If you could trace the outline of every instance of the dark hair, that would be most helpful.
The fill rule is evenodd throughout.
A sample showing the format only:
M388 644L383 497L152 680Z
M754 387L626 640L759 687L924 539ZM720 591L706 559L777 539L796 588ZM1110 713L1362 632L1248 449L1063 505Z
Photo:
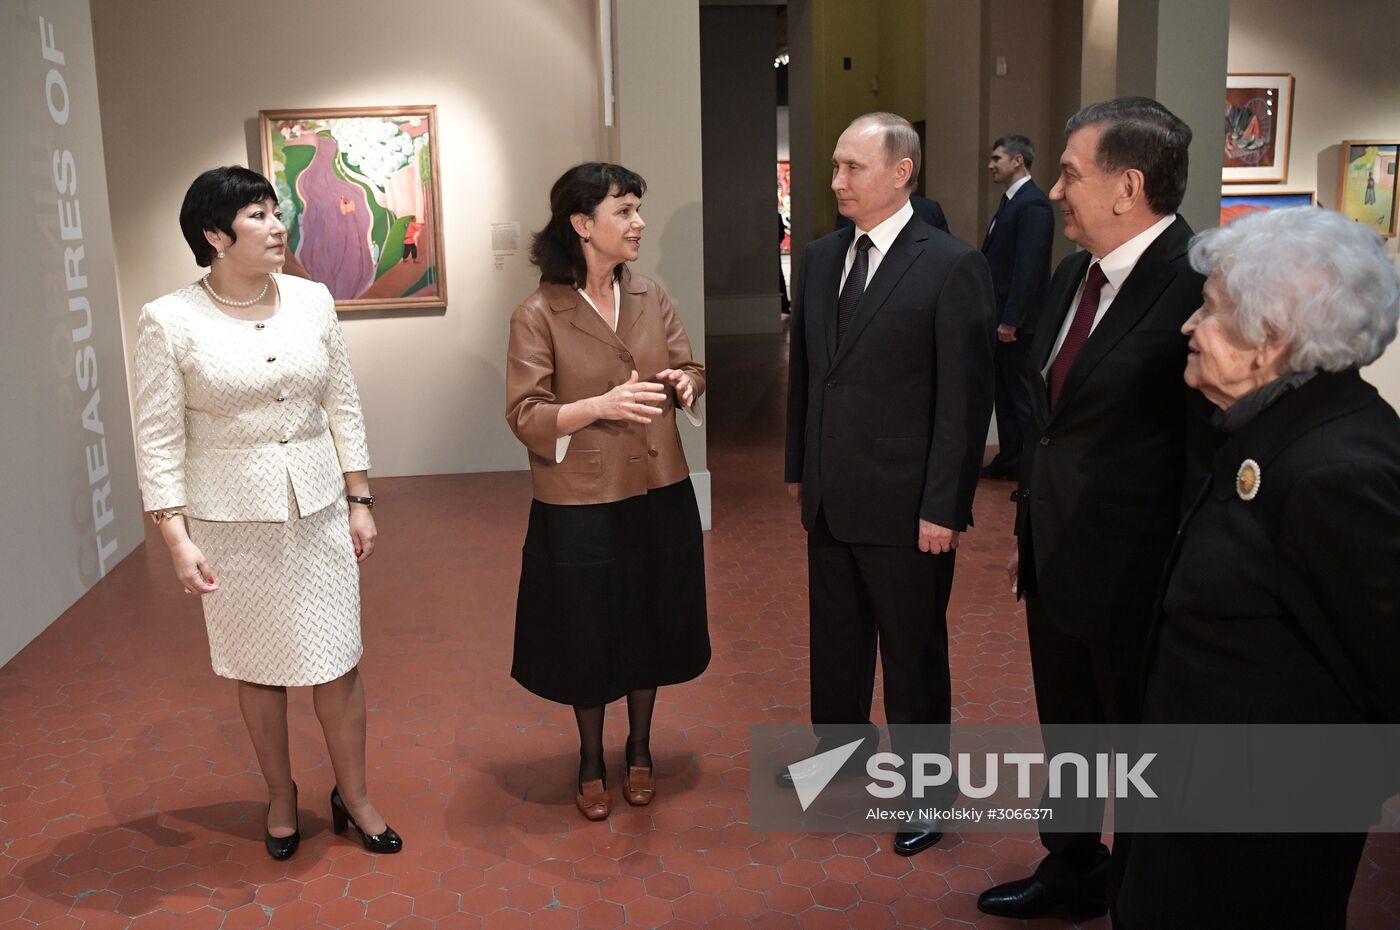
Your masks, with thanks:
M592 215L599 204L609 196L633 195L641 198L646 192L646 182L640 175L620 165L596 162L577 165L569 169L554 183L550 193L551 216L545 227L534 235L529 259L541 270L541 282L585 287L587 277L587 267L578 235L572 227L571 216L579 213ZM620 274L620 264L614 274Z
M1166 216L1176 212L1184 197L1188 172L1188 149L1193 135L1190 127L1156 100L1144 97L1122 97L1085 107L1069 119L1065 129L1066 137L1087 126L1101 126L1101 134L1095 159L1097 165L1104 170L1117 171L1133 168L1143 172L1145 193L1149 205L1157 215Z
M1010 134L998 138L992 145L993 150L999 147L1004 149L1008 155L1013 158L1017 155L1021 155L1025 169L1031 169L1035 155L1034 147L1030 139L1023 135L1017 134Z
M197 177L186 192L179 216L181 230L200 267L211 266L215 251L204 235L206 230L218 230L236 241L232 223L239 211L248 204L277 199L275 191L270 182L260 174L242 166L228 166L207 170Z

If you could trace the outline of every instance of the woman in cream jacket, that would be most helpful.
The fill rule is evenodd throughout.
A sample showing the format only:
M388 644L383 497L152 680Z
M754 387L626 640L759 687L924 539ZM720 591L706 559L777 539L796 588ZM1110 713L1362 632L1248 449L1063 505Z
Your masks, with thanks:
M367 477L369 460L358 396L330 294L321 284L275 273L285 260L286 236L270 183L249 169L234 167L208 170L192 183L181 208L180 225L199 265L212 268L201 280L147 304L139 318L135 381L140 480L145 506L159 527L184 590L202 598L214 672L237 681L239 702L269 793L265 843L272 858L288 859L299 845L296 787L292 780L286 715L288 686L310 686L337 780L330 807L337 834L353 824L367 850L397 853L402 843L368 798L365 771L365 702L357 665L361 656L358 563L372 554L376 534Z

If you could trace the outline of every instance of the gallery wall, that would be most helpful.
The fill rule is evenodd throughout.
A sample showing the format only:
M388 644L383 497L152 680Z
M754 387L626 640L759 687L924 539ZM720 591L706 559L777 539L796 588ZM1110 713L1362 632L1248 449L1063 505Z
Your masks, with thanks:
M0 666L9 660L100 579L142 539L141 506L137 495L98 101L88 0L47 0L43 3L7 3L0 6L0 116L7 128L0 177L7 195L7 222L0 226L0 281L4 281L4 338L0 340L0 419L5 440L0 455L0 520L6 544L0 564Z
M1350 0L1340 7L1300 0L1232 0L1228 68L1233 72L1292 72L1295 82L1290 164L1286 185L1230 185L1231 193L1272 189L1315 190L1321 204L1335 203L1341 141L1349 139L1400 139L1400 57L1394 54L1394 0ZM1385 356L1363 372L1393 406L1400 407L1400 348L1393 344ZM1397 259L1397 239L1389 239L1386 250Z
M93 14L123 318L129 343L141 304L199 276L177 226L178 209L187 184L202 170L219 164L260 164L255 132L259 109L437 104L440 127L439 157L449 307L444 311L343 313L342 323L365 407L374 472L380 476L521 469L526 457L504 422L504 357L509 313L538 281L522 249L547 216L549 186L565 167L602 156L596 4L588 0L514 0L510 3L458 3L453 0L425 0L387 16L383 4L362 0L310 4L252 0L237 5L151 0L142 3L94 4ZM522 250L497 262L492 250L491 225L519 222Z

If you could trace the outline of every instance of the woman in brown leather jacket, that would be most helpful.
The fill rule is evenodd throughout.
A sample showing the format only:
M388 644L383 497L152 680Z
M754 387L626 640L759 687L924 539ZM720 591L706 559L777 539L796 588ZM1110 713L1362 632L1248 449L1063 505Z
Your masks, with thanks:
M581 738L576 804L588 820L606 819L610 810L603 757L602 731L606 704L626 695L629 723L623 796L633 805L649 804L655 792L649 737L657 686L691 680L705 670L710 658L700 520L676 423L677 406L698 426L696 404L705 387L704 372L666 293L656 282L625 267L638 256L645 223L638 212L646 181L619 165L588 163L571 168L552 186L550 222L535 236L530 258L541 270L541 284L512 314L507 369L507 420L529 453L534 496L522 558L512 676L538 696L573 706Z

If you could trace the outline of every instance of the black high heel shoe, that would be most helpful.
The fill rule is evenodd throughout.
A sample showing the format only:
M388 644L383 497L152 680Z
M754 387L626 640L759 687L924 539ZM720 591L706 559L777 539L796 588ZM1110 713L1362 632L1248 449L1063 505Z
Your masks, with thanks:
M276 837L265 830L265 846L268 853L274 860L282 861L290 858L298 849L301 837L299 830L299 815L296 815L296 828L291 835L284 837ZM293 781L294 799L294 809L297 802L297 786ZM269 803L269 815L271 811L271 803Z
M353 826L367 851L384 854L400 853L403 845L401 837L386 824L384 831L375 835L367 834L361 829L347 809L338 791L338 786L331 791L330 800L334 832L337 836L343 834L349 826Z

